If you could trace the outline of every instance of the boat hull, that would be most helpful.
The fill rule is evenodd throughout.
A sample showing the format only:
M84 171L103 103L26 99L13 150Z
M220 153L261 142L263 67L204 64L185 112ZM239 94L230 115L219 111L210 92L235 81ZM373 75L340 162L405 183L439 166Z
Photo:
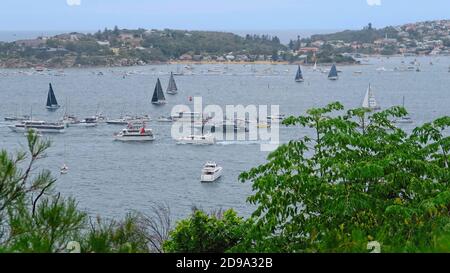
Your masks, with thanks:
M211 145L215 144L215 138L213 137L207 137L203 139L202 139L199 137L195 137L193 138L189 137L185 137L177 140L177 144L181 144L200 145Z
M49 111L55 111L59 109L61 107L58 105L56 106L46 106L46 109Z
M338 77L328 77L328 79L334 81L338 80Z
M222 176L223 170L224 169L221 169L219 170L213 174L202 174L200 179L202 183L203 182L213 182L217 180Z
M40 133L63 133L65 132L65 128L64 127L60 128L49 128L35 127L29 126L31 127L20 127L13 125L9 126L8 126L13 132L24 133L31 129L32 129Z
M114 136L114 140L122 142L146 142L153 141L155 140L154 136Z
M130 122L126 121L106 121L106 124L111 125L126 125Z
M168 102L164 101L155 101L157 102L152 102L152 104L157 105L164 105Z

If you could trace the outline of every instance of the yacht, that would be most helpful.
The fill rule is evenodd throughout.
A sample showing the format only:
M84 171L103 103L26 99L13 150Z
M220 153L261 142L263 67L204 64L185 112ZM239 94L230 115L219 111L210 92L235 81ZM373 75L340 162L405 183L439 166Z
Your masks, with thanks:
M175 115L171 116L171 117L173 121L186 122L201 122L202 120L202 114L198 112L179 112Z
M88 118L87 118L80 122L79 125L86 127L96 127L98 125L97 118L95 117L90 117Z
M402 124L408 124L413 123L413 121L410 115L408 114L404 116L396 119L392 121L393 123ZM404 109L405 106L405 97L403 97L403 101L402 105Z
M107 117L105 116L101 113L98 113L94 116L98 124L99 123L105 123L107 121Z
M123 118L115 119L110 119L106 121L107 124L114 125L127 125L129 122L127 118L121 117Z
M214 162L207 162L204 166L202 170L201 178L201 182L213 182L222 176L223 168L219 166Z
M24 121L20 123L13 125L8 126L12 131L17 132L25 132L30 129L33 129L39 132L46 133L64 133L65 131L65 125L62 123L52 123L44 121L40 121L30 120L28 121Z
M152 119L147 115L140 116L134 115L136 116L129 116L121 117L118 119L107 120L106 123L112 125L126 125L130 123L137 123L148 122Z
M333 64L328 75L328 79L331 80L338 80L339 76L338 77L338 72L335 64Z
M268 124L275 123L280 123L285 119L285 115L281 114L277 114L279 115L275 115L269 116L267 118L267 122Z
M172 122L174 121L172 117L168 116L170 117L160 116L161 117L157 118L157 121L160 122Z
M114 139L118 141L127 142L132 142L149 141L153 141L155 138L151 129L149 129L145 128L145 125L139 127L131 125L127 126L129 127L124 129L120 132L114 135Z
M378 104L375 97L373 90L370 84L367 90L364 98L362 103L362 107L371 111L373 111L380 110L381 108Z
M68 127L70 127L68 126L79 124L80 122L75 116L67 114L65 114L62 119L61 122L65 124L67 128Z
M215 137L211 134L207 134L205 135L191 135L179 138L177 141L177 144L184 144L203 145L210 145L215 144Z
M30 120L30 116L28 115L24 115L22 116L13 116L5 117L4 120L7 121L23 121Z

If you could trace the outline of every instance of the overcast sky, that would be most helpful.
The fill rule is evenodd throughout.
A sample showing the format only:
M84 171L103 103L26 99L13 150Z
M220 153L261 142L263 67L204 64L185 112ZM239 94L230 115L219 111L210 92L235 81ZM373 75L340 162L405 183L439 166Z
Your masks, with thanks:
M5 31L34 30L95 30L116 25L122 28L165 28L209 30L237 30L326 29L358 29L372 22L375 27L381 27L425 20L450 18L450 0L265 0L83 0L1 0L0 17L0 30Z

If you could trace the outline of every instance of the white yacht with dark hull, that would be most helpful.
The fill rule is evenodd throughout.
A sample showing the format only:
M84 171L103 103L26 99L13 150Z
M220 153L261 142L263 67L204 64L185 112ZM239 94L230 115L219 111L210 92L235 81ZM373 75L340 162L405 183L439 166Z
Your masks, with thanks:
M44 121L39 121L31 120L29 121L24 121L20 123L13 125L8 126L12 131L17 132L26 132L30 129L32 129L38 132L43 133L64 133L65 131L65 125L62 123L52 123Z
M223 168L219 166L214 162L207 162L204 166L202 170L201 178L201 182L213 182L221 177L221 176L223 172Z

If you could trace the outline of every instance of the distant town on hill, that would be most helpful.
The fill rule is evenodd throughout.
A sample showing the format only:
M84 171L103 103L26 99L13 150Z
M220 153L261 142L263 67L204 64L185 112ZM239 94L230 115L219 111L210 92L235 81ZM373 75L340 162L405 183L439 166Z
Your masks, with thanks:
M117 27L89 34L73 33L62 34L51 37L40 37L12 42L0 42L0 67L11 68L26 68L38 66L52 67L121 66L143 65L154 63L179 62L196 62L200 63L219 62L237 62L244 63L253 62L288 63L358 63L357 59L369 55L450 55L450 20L437 20L376 29L369 24L361 30L349 30L330 34L314 35L307 38L299 36L297 40L291 40L287 45L283 45L278 37L266 35L252 35L240 36L228 32L140 29L135 30L121 29Z

